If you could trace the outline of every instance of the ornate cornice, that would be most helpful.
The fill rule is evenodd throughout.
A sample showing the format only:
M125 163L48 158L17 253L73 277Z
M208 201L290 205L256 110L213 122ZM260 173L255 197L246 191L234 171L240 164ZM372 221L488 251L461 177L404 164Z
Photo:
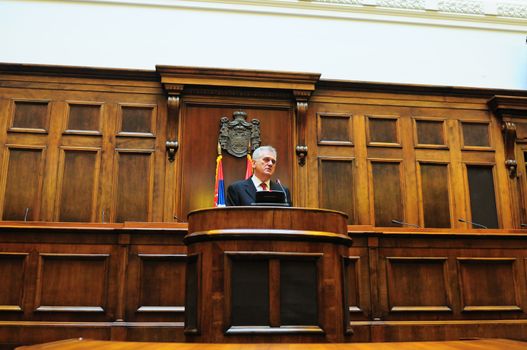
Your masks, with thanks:
M419 10L423 10L427 7L425 7L426 2L423 0L377 0L377 2L376 6L383 7L398 8L402 9Z
M105 6L112 4L123 6L168 8L194 10L271 14L281 14L305 17L312 17L337 18L404 23L412 23L445 26L464 27L525 32L527 23L527 3L522 0L215 0L183 0L179 1L167 0L77 0L76 3L99 3Z
M232 88L249 88L283 90L308 90L313 91L320 77L319 73L302 73L236 69L206 68L174 66L157 65L156 70L161 77L161 81L166 87L172 84L188 86L212 86Z
M498 3L497 8L497 15L500 16L505 17L522 18L526 18L527 20L527 4L509 3Z
M474 1L452 0L440 0L438 3L438 11L453 13L462 14L472 14L481 15L485 14L484 5L482 1Z

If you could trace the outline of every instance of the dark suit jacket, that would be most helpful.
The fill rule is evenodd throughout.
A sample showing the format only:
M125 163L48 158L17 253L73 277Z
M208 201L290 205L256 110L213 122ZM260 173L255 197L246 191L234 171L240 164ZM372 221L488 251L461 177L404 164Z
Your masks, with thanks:
M252 181L250 177L249 179L238 181L232 184L228 187L226 205L229 206L249 206L255 202L255 198L257 190ZM278 183L271 181L270 184L270 190L282 191L282 189ZM292 200L288 189L284 187L286 195L287 200L290 206L292 206Z

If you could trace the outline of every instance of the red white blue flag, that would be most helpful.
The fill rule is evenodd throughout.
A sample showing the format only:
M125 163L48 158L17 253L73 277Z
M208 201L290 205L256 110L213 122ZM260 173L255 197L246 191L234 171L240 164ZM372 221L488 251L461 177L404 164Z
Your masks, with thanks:
M245 179L247 179L251 177L252 175L252 159L249 153L247 153L246 168Z
M225 194L224 181L222 163L222 156L218 155L216 162L216 171L215 182L214 199L214 203L215 207L225 207Z

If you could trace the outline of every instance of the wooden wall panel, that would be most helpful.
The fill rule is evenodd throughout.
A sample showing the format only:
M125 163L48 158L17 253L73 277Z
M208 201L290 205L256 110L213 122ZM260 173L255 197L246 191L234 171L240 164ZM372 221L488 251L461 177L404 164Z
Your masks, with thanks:
M0 288L0 311L23 311L23 300L25 289L26 266L28 255L27 253L12 253L6 252L4 253L0 253L0 276L2 276L2 288Z
M420 187L421 189L424 227L428 227L447 228L451 227L450 204L449 188L450 186L448 165L444 164L425 163L419 162L420 174Z
M403 221L404 213L401 180L401 164L397 162L389 162L371 161L371 172L373 180L373 195L375 226L399 226L391 222L395 220Z
M349 146L353 145L352 115L341 114L317 113L317 136L318 144L323 145L345 145Z
M322 317L319 304L320 287L321 271L319 271L319 267L322 263L316 259L304 259L293 258L289 259L282 259L280 262L280 317L281 325L290 326L300 325L313 326L319 326Z
M485 122L480 123L476 123L462 122L462 129L463 143L464 147L468 148L473 147L490 147L489 130L489 124Z
M269 263L267 259L249 259L231 259L230 264L230 285L231 294L230 299L230 327L235 326L270 326L269 303Z
M50 114L48 101L14 101L15 108L14 109L14 113L10 130L15 131L28 131L30 130L40 132L45 132L49 130L49 124Z
M367 116L367 139L369 145L393 145L395 146L400 145L400 140L399 119L395 117Z
M6 180L4 193L3 210L2 220L38 220L40 212L40 198L42 189L43 175L43 170L45 158L45 150L42 148L33 148L11 145L6 149L7 154L4 158L8 166L4 166L4 175Z
M131 134L154 135L156 124L156 111L155 106L133 105L121 105L120 122L120 126L118 130L119 135L127 134Z
M493 312L508 311L519 311L523 309L520 303L520 293L518 282L519 277L515 266L518 262L513 258L458 258L458 262L460 285L460 289L463 311L489 311Z
M61 172L58 177L58 183L60 187L59 196L56 203L60 206L56 212L58 216L56 221L64 221L91 222L95 220L97 207L99 175L100 171L100 149L75 149L63 149L61 155Z
M319 207L345 212L348 216L348 223L352 224L356 223L355 200L355 182L353 168L353 159L319 158Z
M117 161L118 169L115 177L116 181L115 210L115 222L134 221L151 221L151 216L153 176L152 168L153 166L153 157L152 152L148 153L125 151L118 151L117 156Z
M40 255L37 283L36 302L36 311L57 312L102 312L107 311L109 274L109 254L53 254L47 253Z
M139 254L139 258L141 262L140 274L139 278L140 282L140 291L137 312L184 312L185 269L186 256L181 254Z
M483 225L488 228L498 228L499 226L494 181L493 166L475 165L467 165L467 173L469 192L470 197L471 221L478 224ZM481 226L474 225L474 228L481 228Z
M416 130L415 134L416 146L420 147L433 146L446 146L445 124L445 120L437 120L417 118L415 120L415 126Z
M66 122L66 132L100 133L102 132L102 109L100 104L88 104L69 102L68 105L68 114Z
M423 311L428 312L432 311L437 312L452 311L451 292L451 285L448 276L446 258L440 258L436 257L432 258L422 257L409 258L405 257L387 257L388 296L390 312L410 312Z

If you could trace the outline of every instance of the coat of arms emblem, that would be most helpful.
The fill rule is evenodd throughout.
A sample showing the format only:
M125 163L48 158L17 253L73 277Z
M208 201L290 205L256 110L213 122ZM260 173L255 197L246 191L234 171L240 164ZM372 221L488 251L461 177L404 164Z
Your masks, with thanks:
M259 147L261 142L260 137L260 121L257 119L252 119L250 123L247 120L247 113L242 111L237 111L233 113L233 119L231 120L227 117L222 117L220 120L219 142L221 149L236 157L243 157L250 153L255 149Z

